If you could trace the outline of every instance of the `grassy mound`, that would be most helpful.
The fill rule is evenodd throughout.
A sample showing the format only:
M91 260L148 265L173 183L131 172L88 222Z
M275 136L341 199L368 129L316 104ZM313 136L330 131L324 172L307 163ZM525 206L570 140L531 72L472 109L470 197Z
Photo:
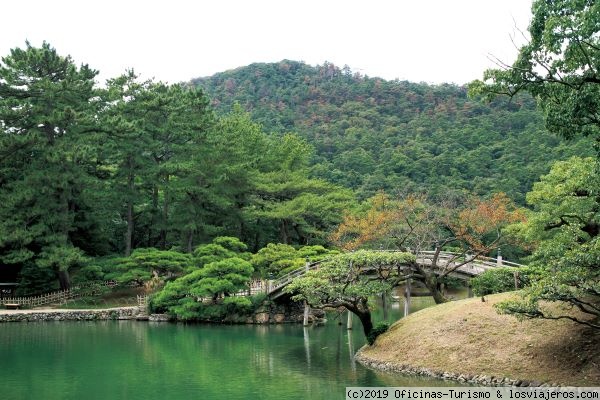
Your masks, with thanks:
M485 303L479 297L452 302L421 310L394 324L389 331L378 338L374 345L363 349L362 356L377 361L469 375L483 375L578 386L600 386L600 333L569 321L530 320L520 321L511 316L497 314L493 304L515 295L513 292L487 296Z

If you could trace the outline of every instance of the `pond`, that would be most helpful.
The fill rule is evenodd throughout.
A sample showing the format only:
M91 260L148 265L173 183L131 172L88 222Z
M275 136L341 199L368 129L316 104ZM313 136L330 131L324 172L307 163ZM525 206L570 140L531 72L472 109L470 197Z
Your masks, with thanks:
M450 383L432 379L398 376L370 370L353 361L352 355L365 343L361 327L356 318L354 330L348 331L339 321L346 321L345 315L330 314L328 324L305 328L299 325L283 325L261 326L154 323L130 321L8 323L0 325L0 353L1 399L162 399L343 399L345 386L436 386ZM432 304L429 298L414 298L412 305L413 310ZM389 319L398 319L401 303L393 303Z

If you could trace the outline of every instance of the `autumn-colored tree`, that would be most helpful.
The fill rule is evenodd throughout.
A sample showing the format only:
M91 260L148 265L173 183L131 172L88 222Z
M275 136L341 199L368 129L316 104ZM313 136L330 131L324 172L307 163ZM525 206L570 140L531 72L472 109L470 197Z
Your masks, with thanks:
M480 255L488 254L491 250L495 248L504 237L502 233L502 229L509 224L524 221L525 215L523 211L516 208L511 199L504 193L496 193L489 199L473 198L469 200L465 209L460 210L454 220L451 215L447 225L457 240L464 242L463 247L467 247L473 252Z
M412 195L392 201L382 192L367 202L365 211L360 214L347 214L343 222L331 236L332 240L344 250L353 250L363 247L409 250L416 253L423 251L434 251L431 264L423 265L415 262L413 266L414 274L410 277L423 283L431 292L437 304L447 301L442 289L442 285L451 273L481 256L487 255L506 242L507 238L503 231L504 227L512 223L524 220L524 215L504 193L495 194L488 199L470 197L465 200L448 197L434 202L425 196ZM442 250L453 250L451 259L440 257Z
M516 222L523 221L525 217L523 211L517 208L511 200L503 193L497 193L487 200L474 197L467 200L464 205L451 208L442 207L440 219L433 223L438 225L432 237L438 236L434 243L429 243L429 248L434 248L431 265L422 265L415 263L418 280L422 281L431 292L437 304L448 301L441 286L452 272L482 256L487 255L509 241L503 230L508 225ZM449 259L440 260L441 251L450 246L454 251ZM421 242L420 245L427 245L427 242Z
M368 208L365 213L359 214L345 213L343 221L338 227L330 236L330 240L346 251L352 251L387 236L391 229L393 217L393 211L389 205L390 201L389 197L383 192L380 192L368 201Z

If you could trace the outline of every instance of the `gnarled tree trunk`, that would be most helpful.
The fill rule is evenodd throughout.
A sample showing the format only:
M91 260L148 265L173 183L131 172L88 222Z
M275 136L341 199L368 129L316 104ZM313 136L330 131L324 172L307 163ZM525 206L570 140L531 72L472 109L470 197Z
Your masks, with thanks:
M426 276L424 280L424 283L429 291L430 291L433 297L436 304L446 303L449 299L445 297L443 288L441 283L438 278L435 274L431 273Z
M363 329L365 336L369 335L373 329L373 324L370 309L368 308L367 299L361 299L356 303L349 303L344 305L348 310L356 315L362 323Z

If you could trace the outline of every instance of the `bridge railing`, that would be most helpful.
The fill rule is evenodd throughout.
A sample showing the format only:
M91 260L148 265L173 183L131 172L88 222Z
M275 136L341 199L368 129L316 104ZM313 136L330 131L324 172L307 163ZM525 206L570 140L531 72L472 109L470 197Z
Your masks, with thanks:
M508 261L501 258L503 257L493 258L479 255L477 256L466 254L454 252L443 251L439 253L441 258L446 259L452 258L456 261L462 262L466 260L474 262L478 264L484 265L492 267L521 267L525 267L525 265ZM436 251L420 251L417 256L421 255L425 256L429 256L432 258Z
M308 271L316 269L322 262L327 260L322 260L320 261L311 263L307 266L302 267L291 272L275 280L269 282L269 286L267 289L267 293L269 294L277 290L291 282L295 278L302 275Z
M502 257L494 258L479 255L477 256L462 253L442 251L438 255L438 259L442 264L441 266L446 266L450 263L462 263L468 261L456 271L466 273L469 275L477 274L491 268L506 267L525 267L525 265L508 261L501 258ZM293 279L302 275L308 270L316 269L323 262L328 260L322 260L317 262L312 263L307 267L301 267L275 280L268 282L265 292L269 295L290 283ZM421 259L421 263L432 262L436 251L420 251L416 254L417 262ZM380 251L391 251L389 250L377 250ZM444 261L447 265L443 265Z

